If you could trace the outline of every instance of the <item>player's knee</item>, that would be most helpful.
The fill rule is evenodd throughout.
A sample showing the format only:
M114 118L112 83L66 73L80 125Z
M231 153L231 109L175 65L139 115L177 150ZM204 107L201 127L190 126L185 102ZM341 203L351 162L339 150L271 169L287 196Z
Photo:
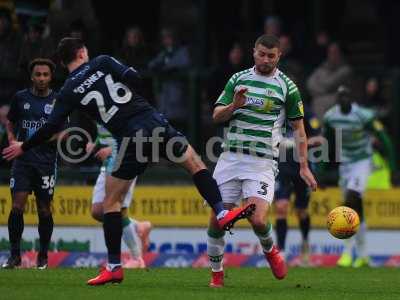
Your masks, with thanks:
M276 217L280 219L283 219L287 217L288 211L288 201L279 201L275 202Z
M23 214L24 210L24 208L20 206L13 204L11 211L12 213L19 214Z
M265 218L259 217L255 217L250 220L250 222L252 226L254 231L259 232L265 230L266 226Z
M124 207L121 208L121 213L122 217L128 217L128 208Z
M299 219L304 219L308 217L308 210L303 208L297 208L296 210L296 214Z
M103 218L103 211L102 207L94 206L92 206L91 213L92 217L96 220L100 222L102 222Z
M192 175L204 169L206 169L206 167L204 163L199 156L194 150L192 147L188 147L188 148L185 154L185 161L183 164L185 167Z
M39 218L44 218L49 217L52 213L50 207L43 206L43 207L38 208L38 214Z

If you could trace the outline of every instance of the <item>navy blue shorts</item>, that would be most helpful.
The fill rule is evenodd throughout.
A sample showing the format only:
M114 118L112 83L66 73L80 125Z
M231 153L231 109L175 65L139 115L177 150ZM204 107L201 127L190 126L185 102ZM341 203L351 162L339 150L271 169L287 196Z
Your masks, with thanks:
M285 199L290 199L291 195L294 191L295 195L294 207L300 209L306 209L308 206L310 198L310 189L307 185L302 179L299 174L299 168L298 163L294 162L290 162L286 163L280 163L278 167L279 171L275 184L275 201L281 201Z
M159 162L161 158L173 161L179 162L183 155L187 149L189 144L185 136L170 125L166 118L161 114L155 111L152 111L131 119L126 125L129 129L128 137L122 138L116 138L117 142L117 154L114 165L112 176L122 179L130 180L143 173L147 167L149 163L155 163Z
M23 192L34 193L36 198L41 201L46 202L50 202L53 198L56 179L56 165L54 164L49 165L45 164L36 165L31 163L24 162L17 160L15 160L12 165L11 172L10 185L11 193L13 194L16 192Z

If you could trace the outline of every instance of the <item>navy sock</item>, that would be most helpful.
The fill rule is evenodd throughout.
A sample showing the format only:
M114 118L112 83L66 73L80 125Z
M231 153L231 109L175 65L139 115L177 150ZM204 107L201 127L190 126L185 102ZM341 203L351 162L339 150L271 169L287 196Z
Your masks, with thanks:
M299 225L303 240L306 241L308 240L308 236L310 229L310 218L307 214L307 217L303 219L300 219Z
M285 248L285 243L287 232L287 220L285 219L277 219L276 222L276 232L277 236L278 246L280 250L284 250Z
M200 194L207 202L211 206L217 216L224 209L221 195L217 184L215 180L207 169L203 169L193 175L193 181L197 188Z
M53 220L51 213L50 215L44 216L39 216L39 223L38 228L40 245L39 256L47 258L47 256L49 245L51 238L53 230L54 223Z
M23 212L21 211L16 210L12 209L9 214L8 223L9 239L11 247L11 256L20 256L20 243L22 235L24 229L24 225Z
M108 255L108 263L113 264L121 264L121 248L122 226L122 219L121 212L110 212L104 214L103 219L103 225L105 241L107 247Z

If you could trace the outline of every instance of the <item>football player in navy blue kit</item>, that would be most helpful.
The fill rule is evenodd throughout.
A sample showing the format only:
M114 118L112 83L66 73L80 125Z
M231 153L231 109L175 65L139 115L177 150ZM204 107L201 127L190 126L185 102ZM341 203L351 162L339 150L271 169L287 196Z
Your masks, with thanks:
M179 162L192 176L194 183L202 196L211 206L217 216L219 225L221 229L229 230L237 220L250 216L255 208L254 204L228 211L223 208L221 196L216 182L209 171L182 134L173 128L163 116L159 113L141 96L135 92L140 77L135 70L120 63L112 57L105 55L99 56L89 61L87 49L82 41L76 38L63 38L56 49L62 64L67 67L70 74L60 91L53 111L48 122L32 137L23 143L14 144L3 150L3 154L6 159L10 160L41 144L46 141L54 134L60 131L61 124L73 110L78 109L109 130L118 143L118 154L114 170L106 180L106 195L103 204L103 228L108 254L108 263L98 276L88 281L88 285L100 285L110 282L120 282L124 279L120 260L122 227L121 214L121 201L128 190L132 179L143 173L149 163L144 158L153 159L155 154L173 161L172 157L178 158ZM154 141L160 139L158 153L153 149ZM137 138L141 136L150 142L139 143Z
M275 198L274 202L276 210L276 232L279 249L285 253L285 249L286 237L288 229L287 220L287 216L289 212L289 202L291 194L294 192L295 196L294 204L295 212L297 216L302 237L301 252L301 264L308 265L309 261L309 246L308 237L310 229L310 217L308 211L311 190L303 180L298 175L298 171L300 167L298 160L295 156L294 146L295 147L293 130L288 125L285 137L281 143L281 147L282 151L285 155L284 159L281 159L278 166L279 173L276 178L275 189ZM305 130L308 137L316 137L320 135L320 125L318 120L309 109L305 109L304 121ZM319 145L318 139L308 139L308 147L317 146Z
M56 142L52 141L43 144L36 148L29 150L13 161L11 171L10 186L12 197L12 208L9 215L8 224L9 237L11 248L11 254L8 260L3 264L2 268L14 268L20 266L21 262L20 243L24 227L23 212L29 193L35 193L39 221L38 228L40 244L40 248L37 259L37 269L47 269L47 253L53 229L53 220L50 205L53 198L56 175L57 153ZM32 87L17 92L12 101L8 115L7 132L10 145L29 139L37 130L45 124L53 108L56 94L50 87L55 65L51 60L38 58L32 61L29 66L32 83Z

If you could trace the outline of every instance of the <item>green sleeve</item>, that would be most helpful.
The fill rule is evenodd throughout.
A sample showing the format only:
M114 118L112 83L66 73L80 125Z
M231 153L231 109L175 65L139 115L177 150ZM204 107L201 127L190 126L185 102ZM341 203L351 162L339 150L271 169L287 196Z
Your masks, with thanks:
M228 105L232 103L233 101L235 85L235 79L238 77L235 75L233 75L229 80L226 85L223 91L217 100L215 104L216 105Z
M286 97L285 106L286 114L288 119L294 119L304 117L304 112L303 105L300 93L297 87L295 86L288 90L288 93Z

